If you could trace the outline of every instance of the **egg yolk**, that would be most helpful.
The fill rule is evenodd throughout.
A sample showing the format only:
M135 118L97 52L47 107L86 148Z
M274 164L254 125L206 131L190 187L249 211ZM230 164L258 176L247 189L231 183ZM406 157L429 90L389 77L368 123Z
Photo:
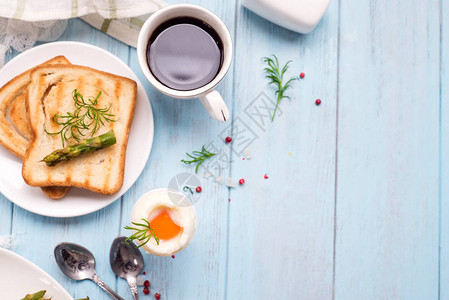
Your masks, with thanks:
M154 232L156 236L160 239L167 240L171 239L178 235L182 228L175 223L171 218L167 210L164 210L155 217L150 221L150 225Z

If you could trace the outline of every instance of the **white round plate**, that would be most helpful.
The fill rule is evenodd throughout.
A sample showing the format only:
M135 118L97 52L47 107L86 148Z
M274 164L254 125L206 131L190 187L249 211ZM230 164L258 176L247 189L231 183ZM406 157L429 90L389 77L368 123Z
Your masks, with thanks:
M34 293L42 290L46 290L45 298L51 298L57 300L73 300L69 293L54 279L48 274L37 266L19 255L5 249L0 248L0 290L2 295L1 299L22 299L28 294Z
M0 146L0 191L4 196L17 205L29 211L42 215L54 217L70 217L84 215L103 208L122 196L134 183L141 173L148 159L152 145L154 129L152 109L147 95L141 83L131 69L117 57L107 51L92 45L78 42L55 42L38 46L22 53L7 63L0 71L0 86L2 86L14 77L31 68L58 55L63 55L73 64L82 65L130 78L136 81L138 86L137 98L134 117L130 131L127 149L123 187L116 193L112 195L104 195L73 187L66 196L59 200L53 200L44 195L40 188L29 186L25 183L21 175L22 161Z

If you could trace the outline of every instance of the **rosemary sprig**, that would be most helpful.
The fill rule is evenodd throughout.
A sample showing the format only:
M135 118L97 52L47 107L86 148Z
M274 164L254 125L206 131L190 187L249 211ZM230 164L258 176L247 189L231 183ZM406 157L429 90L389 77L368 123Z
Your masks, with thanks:
M264 76L270 80L269 84L275 84L277 91L275 92L275 96L277 93L277 101L274 112L272 117L272 121L273 121L279 104L282 99L286 98L290 99L290 97L285 95L284 94L287 89L291 87L291 82L298 79L298 77L292 77L284 83L284 75L289 67L290 60L280 69L278 58L273 54L274 59L268 57L264 57L263 60L268 66L264 70L266 76Z
M74 112L68 112L64 115L60 115L56 114L52 117L52 121L63 127L57 132L49 132L45 127L44 129L47 134L52 135L60 135L62 142L62 146L65 147L65 142L69 142L72 139L77 142L86 136L86 131L90 131L90 138L92 138L102 125L103 127L106 122L115 122L113 114L108 113L110 107L97 108L98 100L101 94L100 90L95 99L89 99L85 100L83 96L75 88L73 92L73 97L75 108Z
M146 224L142 223L131 222L131 223L137 227L135 227L133 227L127 226L123 228L129 230L133 230L136 232L135 233L126 239L125 242L137 240L143 242L137 246L139 248L149 242L152 236L155 240L158 246L159 244L159 239L155 234L155 230L150 227L150 223L146 219L142 219L145 223ZM139 229L137 226L141 227Z
M217 154L216 153L212 153L206 150L204 144L201 150L202 151L193 151L192 154L186 153L192 160L182 160L180 161L186 164L198 163L195 169L195 173L197 173L200 165L207 159L212 157Z

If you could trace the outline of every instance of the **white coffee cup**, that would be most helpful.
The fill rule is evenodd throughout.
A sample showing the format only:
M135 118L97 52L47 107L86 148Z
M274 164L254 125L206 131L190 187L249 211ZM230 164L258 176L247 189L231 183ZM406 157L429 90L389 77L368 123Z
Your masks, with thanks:
M225 121L229 119L229 111L222 97L214 88L225 76L231 64L233 49L230 33L224 23L214 14L208 10L197 5L185 4L177 4L175 5L170 5L159 10L150 16L144 24L139 34L137 46L137 54L140 67L143 73L148 80L156 89L165 94L172 97L182 99L199 98L210 115L215 119L221 121ZM222 59L222 64L217 74L213 80L207 84L197 89L184 91L173 89L161 83L151 72L147 60L147 48L149 40L155 30L162 24L167 21L179 17L190 17L198 19L205 22L213 28L220 38L223 46Z

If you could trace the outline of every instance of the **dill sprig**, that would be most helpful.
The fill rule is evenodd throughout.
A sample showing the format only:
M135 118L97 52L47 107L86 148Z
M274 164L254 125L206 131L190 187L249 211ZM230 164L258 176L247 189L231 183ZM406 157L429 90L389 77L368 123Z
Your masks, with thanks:
M184 193L185 192L189 191L192 195L194 194L192 190L189 186L184 186L183 189Z
M139 248L149 242L153 236L158 246L159 244L159 239L155 234L155 230L150 227L150 222L149 224L148 220L142 218L142 219L145 223L146 224L142 223L131 222L131 223L137 227L134 227L127 226L123 228L129 230L133 230L136 232L135 233L126 239L125 242L137 240L142 242L137 247ZM138 225L141 228L137 228Z
M202 151L193 151L192 154L186 153L192 160L182 160L180 161L186 164L198 163L195 169L195 173L197 173L200 166L205 160L216 155L216 153L212 153L206 150L204 144L201 150Z
M47 134L52 135L60 135L63 147L65 146L65 142L69 142L72 139L77 142L86 136L86 131L90 132L90 138L92 138L102 125L103 127L106 122L115 122L113 114L108 113L110 106L101 108L97 108L98 100L101 94L100 90L95 99L89 99L85 100L83 96L75 88L73 92L73 97L75 108L74 112L68 112L64 115L55 114L52 118L52 121L62 126L61 130L54 132L49 132L45 127L44 129Z
M284 75L289 67L290 60L280 69L278 58L273 54L274 59L268 57L264 57L263 60L269 66L263 69L266 75L266 78L270 79L269 84L275 84L277 91L276 89L275 96L277 93L277 101L274 112L272 117L272 121L273 121L279 104L282 99L286 98L290 99L290 97L285 95L284 94L287 89L291 87L291 82L298 79L298 77L292 77L284 83Z

